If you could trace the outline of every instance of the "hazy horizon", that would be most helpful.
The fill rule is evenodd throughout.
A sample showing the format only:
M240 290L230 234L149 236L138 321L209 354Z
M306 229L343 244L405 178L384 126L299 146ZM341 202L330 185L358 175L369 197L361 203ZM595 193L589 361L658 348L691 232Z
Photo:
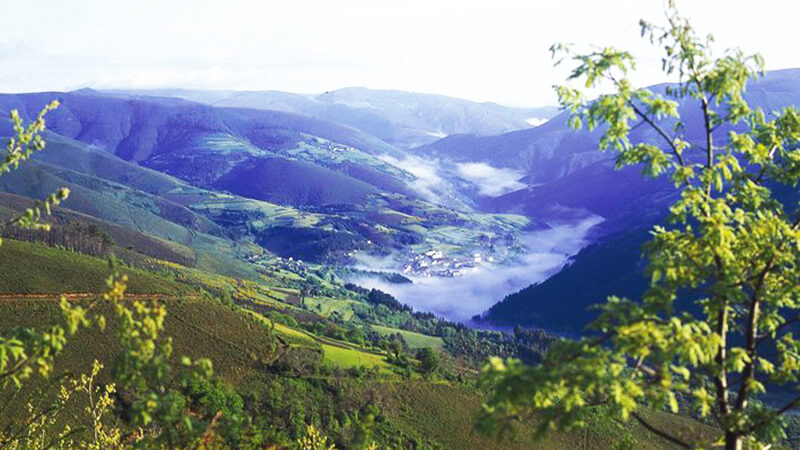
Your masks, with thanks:
M0 2L0 58L9 69L0 78L0 92L67 91L87 87L95 89L147 89L174 88L224 90L275 90L300 93L318 93L350 86L436 94L514 106L542 106L556 103L551 85L564 79L567 67L554 68L547 48L556 42L608 44L631 50L642 62L634 81L643 85L666 82L658 71L657 55L639 35L638 20L663 21L663 2L624 0L609 2L572 1L552 3L500 1L487 6L482 2L383 2L352 0L333 3L318 1L229 3L174 1L108 2L88 1ZM713 30L719 50L740 45L746 52L761 51L770 70L800 66L800 54L784 51L800 40L794 21L798 7L790 1L771 2L770 8L755 8L741 0L698 2L678 1L679 10L703 33Z

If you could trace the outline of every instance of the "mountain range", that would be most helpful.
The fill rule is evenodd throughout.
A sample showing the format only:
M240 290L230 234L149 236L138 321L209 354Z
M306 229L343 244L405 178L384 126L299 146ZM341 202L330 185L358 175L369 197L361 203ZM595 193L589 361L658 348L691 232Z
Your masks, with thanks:
M119 95L176 97L218 107L234 107L288 112L336 122L361 130L399 148L409 148L429 143L447 135L458 134L495 135L510 131L529 128L554 116L559 110L555 107L524 108L504 106L491 102L481 103L440 95L415 93L393 90L376 90L358 87L349 87L317 94L301 94L276 91L217 91L174 89L119 91L108 91Z
M125 226L176 246L198 266L242 277L255 272L251 259L262 249L283 256L354 268L385 261L375 269L425 276L458 276L487 262L511 264L525 252L525 234L599 216L603 221L588 232L588 245L552 276L501 300L480 317L485 324L538 326L578 334L592 314L561 314L567 310L582 310L613 292L634 296L644 288L639 250L649 227L661 220L673 194L668 183L646 179L634 168L615 171L613 154L597 151L598 132L574 132L567 124L566 112L551 118L555 108L512 108L424 94L349 88L313 95L267 91L253 92L176 90L99 92L93 90L0 95L0 111L18 110L31 119L45 103L57 98L62 105L47 117L49 149L36 156L34 163L0 178L0 188L9 193L36 199L63 185L74 192L66 207L101 221ZM770 111L800 103L800 70L775 71L749 84L746 97L750 104ZM680 105L690 142L699 130L699 107L688 100ZM644 127L634 130L634 139L655 139ZM537 117L551 119L535 128L525 120ZM0 134L11 134L7 122L1 122Z

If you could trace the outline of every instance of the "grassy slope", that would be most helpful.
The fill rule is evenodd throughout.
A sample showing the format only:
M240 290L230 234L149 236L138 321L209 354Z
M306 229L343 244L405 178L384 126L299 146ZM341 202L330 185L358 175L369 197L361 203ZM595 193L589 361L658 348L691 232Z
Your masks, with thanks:
M67 164L72 157L76 158L76 169L88 170L87 167L95 167L88 174L73 170L69 165L62 166L36 160L0 177L0 190L30 198L43 198L61 187L69 187L71 197L62 205L74 211L167 241L175 242L191 248L195 253L193 257L198 267L240 277L255 278L257 273L253 269L233 256L236 252L232 241L209 234L221 234L221 229L208 218L192 211L187 207L152 192L159 193L168 188L177 191L188 189L186 185L166 175L156 173L105 155L101 158L98 152L65 145L54 150L65 151L65 155L50 156L53 163ZM92 175L96 172L106 177Z
M276 343L265 326L247 315L238 313L216 301L202 297L190 287L142 270L124 268L129 275L129 292L136 294L163 293L180 298L169 300L165 335L173 337L173 366L178 368L180 356L210 358L217 374L232 384L262 369L264 364L271 360L277 348ZM59 293L101 293L107 289L104 282L109 272L107 264L100 259L25 242L6 240L0 248L0 294L6 294L0 301L0 330L18 326L43 328L62 320L57 300ZM98 303L94 310L107 318L108 326L104 332L95 328L82 330L71 338L67 348L56 360L57 372L84 373L95 358L109 368L119 348L115 338L116 322L111 304ZM27 294L49 294L49 298L27 298ZM35 388L44 385L38 378L31 386ZM10 409L22 411L23 405L12 405ZM8 293L20 294L20 298L16 298ZM78 300L88 303L90 299ZM4 420L0 416L0 427Z
M200 298L170 301L166 321L166 335L173 336L173 362L177 365L179 355L185 355L195 358L206 357L212 360L216 372L225 378L235 380L247 372L254 370L258 359L267 359L273 352L267 330L259 323L224 306L216 301ZM109 365L118 348L115 338L115 323L114 314L110 305L100 304L94 308L107 317L109 325L105 332L94 329L82 330L72 338L66 350L57 360L57 367L61 370L70 370L78 374L90 367L92 360L96 358ZM58 322L61 315L58 303L33 299L0 300L0 330L15 326L28 326L37 327Z
M293 344L298 346L321 347L324 354L324 363L330 366L342 368L372 367L376 366L388 369L389 365L382 356L372 353L360 350L353 345L348 343L339 342L329 338L325 338L323 342L319 342L317 338L304 331L296 330L281 324L275 324L275 330Z
M591 422L585 431L548 433L542 440L536 440L532 432L536 425L535 420L526 420L515 428L515 435L499 439L483 436L475 431L474 424L483 399L475 390L461 386L452 386L447 384L413 381L398 383L384 383L374 387L382 410L403 432L425 439L433 439L444 448L465 449L610 449L624 436L630 436L634 449L651 449L676 448L666 441L657 438L633 421L624 424L614 421ZM670 414L645 411L644 415L657 426L682 436L688 433L704 433L707 437L712 430L688 419Z
M535 425L534 421L524 423L518 440L497 441L474 433L473 426L482 401L481 393L469 387L421 381L399 381L393 377L381 382L375 381L361 387L351 386L339 395L353 395L358 400L375 399L386 417L405 434L448 448L584 448L595 449L608 448L625 433L634 438L634 448L669 448L667 443L659 441L633 423L622 425L614 423L595 424L586 432L550 434L545 441L532 441L530 431ZM275 347L262 323L211 300L194 298L170 302L166 333L174 337L174 356L207 357L213 361L217 373L231 383L262 378L261 368L272 359ZM101 260L38 245L7 240L0 250L0 281L23 293L37 287L37 292L62 292L73 289L77 292L102 291L107 268ZM109 320L109 329L104 333L94 330L84 331L74 337L67 350L57 361L59 370L84 371L96 357L109 366L116 349L113 320ZM326 364L345 368L364 365L387 367L381 357L344 344L314 337L302 331L276 325L276 332L293 338L292 345L323 347ZM57 321L60 315L57 303L32 299L0 300L0 329L21 325L39 326ZM133 271L131 286L141 293L158 292L170 288L177 292L181 285L155 275ZM699 429L696 424L687 419L667 414L647 412L652 422L661 428L682 432ZM109 318L114 317L107 304L100 309ZM199 273L196 269L184 269L188 272Z
M116 183L37 161L33 161L11 172L0 177L0 189L7 192L39 200L62 187L69 187L71 196L63 205L68 208L94 217L177 242L189 243L194 231L213 230L216 226L209 221L174 203L170 203L151 194L135 190ZM179 221L199 230L191 230L186 226L176 223Z
M53 216L44 217L43 221L50 223L63 224L77 221L94 224L111 236L116 245L124 249L130 248L134 251L144 255L185 265L192 266L196 263L197 255L195 251L189 247L179 243L143 233L136 230L61 207L56 207L52 209ZM32 207L36 203L32 199L3 192L0 192L0 220L7 220L24 213L26 209Z
M170 176L121 159L104 150L66 137L52 132L47 132L45 138L47 142L47 151L38 154L34 159L54 165L125 185L131 188L157 195L161 195L177 188L186 187L184 183Z
M15 241L6 239L0 249L0 294L24 294L99 293L106 291L105 281L111 272L106 261L81 254L59 250L35 243ZM129 292L135 294L162 294L175 295L185 291L180 285L158 276L141 270L126 268L129 278Z
M384 368L388 368L388 363L381 356L374 354L360 351L350 348L344 348L326 344L322 344L324 355L324 362L329 365L344 368L349 368L365 366L366 367L372 367L376 366Z
M434 336L430 336L423 334L384 326L372 325L372 329L382 335L386 335L400 333L410 348L415 349L420 348L431 347L440 348L443 344L442 338Z

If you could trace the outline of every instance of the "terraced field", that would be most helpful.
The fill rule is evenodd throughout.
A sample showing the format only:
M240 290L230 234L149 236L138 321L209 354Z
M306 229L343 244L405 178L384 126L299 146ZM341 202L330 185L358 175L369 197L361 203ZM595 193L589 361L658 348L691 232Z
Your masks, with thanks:
M383 355L373 351L367 351L352 344L328 338L320 338L304 331L291 328L277 323L273 325L276 332L288 338L287 340L293 345L320 348L324 351L324 363L330 366L342 368L373 367L377 366L383 369L387 369L387 374L390 366L386 361Z
M327 365L343 368L370 367L376 366L384 369L388 369L389 365L382 356L353 349L334 346L327 344L322 344L324 355L324 361Z
M434 336L430 336L423 334L410 331L377 325L371 325L371 328L382 335L402 334L403 338L410 348L414 349L430 347L433 348L440 348L443 346L443 342L442 338Z

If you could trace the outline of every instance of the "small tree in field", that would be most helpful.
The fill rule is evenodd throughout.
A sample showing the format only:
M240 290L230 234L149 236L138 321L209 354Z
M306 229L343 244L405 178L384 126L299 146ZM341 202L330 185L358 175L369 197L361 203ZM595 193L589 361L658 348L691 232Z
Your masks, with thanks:
M687 449L723 443L726 449L741 449L749 440L751 448L778 440L782 436L781 416L800 404L799 396L773 408L753 400L769 388L797 388L800 375L800 343L792 329L800 320L800 216L795 204L782 204L771 195L774 188L787 185L792 193L800 177L800 113L793 108L768 113L750 107L742 97L747 82L763 70L759 55L747 56L736 50L714 59L709 46L711 37L701 39L670 4L665 28L642 22L642 34L664 49L663 70L680 78L662 94L633 87L626 76L635 67L631 54L606 47L586 54L575 54L563 46L553 46L552 51L575 65L569 79L584 81L587 89L607 83L614 91L588 103L581 91L567 86L556 87L562 106L570 111L572 127L602 128L601 149L615 151L617 167L640 165L647 176L670 178L680 197L669 209L670 225L655 227L646 249L650 287L639 301L610 297L593 325L595 337L556 343L540 365L528 367L514 360L493 359L484 371L483 380L493 388L480 424L493 428L532 410L542 419L541 431L584 425L588 405L604 403L626 421L631 415L651 431ZM698 414L711 419L722 432L718 442L691 442L659 430L636 412L641 405L679 411L679 399L688 399ZM701 111L701 139L687 138L678 102ZM649 127L654 140L631 142L630 131L637 126Z

